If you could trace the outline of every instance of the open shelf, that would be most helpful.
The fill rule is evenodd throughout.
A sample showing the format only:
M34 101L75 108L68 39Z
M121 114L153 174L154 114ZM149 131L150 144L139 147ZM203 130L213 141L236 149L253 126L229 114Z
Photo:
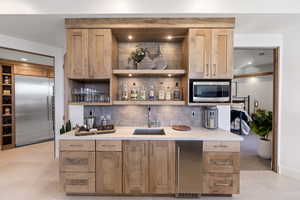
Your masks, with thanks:
M135 77L142 76L156 76L171 77L184 76L186 73L187 72L183 69L157 70L133 70L119 69L117 70L113 70L113 74L117 76L131 76Z
M113 101L113 105L185 105L185 101Z
M69 105L82 105L97 106L106 106L113 105L109 102L69 102Z

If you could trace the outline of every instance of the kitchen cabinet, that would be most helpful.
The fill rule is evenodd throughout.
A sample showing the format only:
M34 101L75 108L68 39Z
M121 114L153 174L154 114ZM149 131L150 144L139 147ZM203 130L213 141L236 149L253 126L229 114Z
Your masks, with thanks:
M148 171L148 141L123 141L123 157L124 155L123 162L123 183L124 193L131 194L136 194L147 193L149 192L148 185L149 178Z
M122 193L122 152L109 152L105 151L107 152L96 152L96 192L102 194L118 194Z
M190 29L189 32L189 78L202 79L233 79L233 65L232 61L233 53L233 29Z
M67 38L67 56L68 60L67 71L67 77L73 79L107 79L111 77L112 73L113 49L113 45L112 34L110 29L68 29Z
M150 193L155 194L171 194L175 192L175 141L149 141L150 146L149 147L149 187Z

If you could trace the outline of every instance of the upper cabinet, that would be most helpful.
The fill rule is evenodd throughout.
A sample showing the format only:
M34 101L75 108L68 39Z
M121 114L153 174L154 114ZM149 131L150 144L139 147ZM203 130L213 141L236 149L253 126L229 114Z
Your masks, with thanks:
M232 61L233 51L233 29L190 29L188 38L189 38L189 78L210 79L231 79L233 76L233 65Z
M68 29L67 50L67 56L68 60L67 69L67 77L74 79L103 79L110 78L112 73L113 58L113 41L112 34L110 29Z

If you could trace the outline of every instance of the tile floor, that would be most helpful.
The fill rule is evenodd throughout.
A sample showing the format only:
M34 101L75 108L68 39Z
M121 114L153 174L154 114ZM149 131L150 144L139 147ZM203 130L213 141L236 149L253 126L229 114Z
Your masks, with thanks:
M6 151L0 151L0 199L3 200L84 200L93 200L120 199L125 200L129 199L162 200L174 199L170 197L106 197L66 196L58 190L58 161L53 159L53 142L48 142L46 143L38 144ZM278 175L270 171L241 171L241 194L230 197L201 197L201 199L206 200L264 200L268 199L273 200L300 200L300 180L296 180L284 176Z

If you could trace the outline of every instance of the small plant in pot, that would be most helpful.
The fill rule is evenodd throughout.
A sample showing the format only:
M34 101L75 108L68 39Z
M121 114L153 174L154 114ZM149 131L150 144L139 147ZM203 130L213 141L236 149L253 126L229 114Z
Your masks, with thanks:
M272 113L273 112L260 109L255 112L257 113L252 114L252 121L250 125L251 126L251 130L261 137L258 140L258 149L257 149L259 157L266 159L271 159L271 155L272 149L271 140L269 139L269 135L272 130Z
M137 64L141 62L144 58L145 57L147 52L148 52L147 48L143 48L138 45L137 44L135 51L131 52L131 53L128 59L128 63L130 63L132 61L136 69L137 69Z

